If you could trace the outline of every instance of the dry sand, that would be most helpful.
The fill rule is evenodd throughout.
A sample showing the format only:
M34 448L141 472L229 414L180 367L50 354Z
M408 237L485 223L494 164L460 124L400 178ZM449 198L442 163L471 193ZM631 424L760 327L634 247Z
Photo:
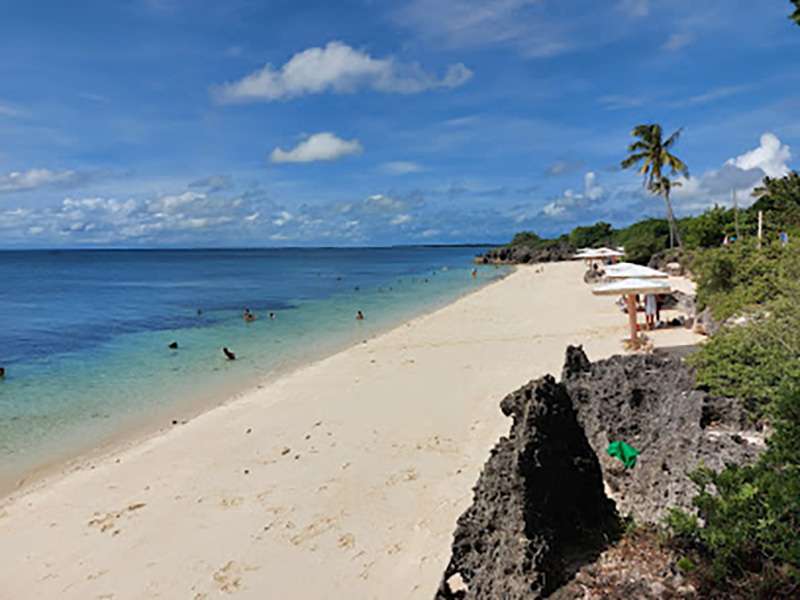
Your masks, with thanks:
M620 352L628 321L608 297L595 297L582 281L583 263L565 263L524 268L442 309L272 382L161 434L43 482L0 503L0 597L4 599L187 598L432 598L448 556L456 519L471 501L471 489L493 445L509 424L497 408L500 398L520 385L547 372L560 373L566 344L583 344L592 360ZM681 329L654 332L656 347L696 342L692 333Z

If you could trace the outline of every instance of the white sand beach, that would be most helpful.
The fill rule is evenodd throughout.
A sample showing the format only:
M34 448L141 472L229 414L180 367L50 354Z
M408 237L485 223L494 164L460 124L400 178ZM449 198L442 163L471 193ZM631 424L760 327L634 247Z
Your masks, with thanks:
M608 297L595 297L582 279L582 262L518 268L514 273L441 309L244 394L183 424L43 481L0 501L0 598L6 599L273 598L410 598L431 599L448 558L456 519L471 502L471 489L492 446L510 425L497 408L502 397L527 381L547 373L559 374L567 344L582 344L593 361L622 351L628 320ZM699 337L683 328L653 332L656 347L695 343Z

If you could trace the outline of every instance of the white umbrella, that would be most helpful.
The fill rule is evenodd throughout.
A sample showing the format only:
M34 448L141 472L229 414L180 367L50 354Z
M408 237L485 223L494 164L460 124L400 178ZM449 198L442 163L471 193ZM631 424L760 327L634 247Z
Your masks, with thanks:
M637 336L637 320L635 294L663 294L670 293L671 287L669 283L663 281L634 278L621 279L595 287L592 291L594 295L625 295L626 297L629 321L631 332L631 340L635 341Z
M664 272L644 266L632 263L624 262L609 266L605 270L605 277L608 279L616 279L635 278L640 279L663 278L667 278L668 274Z
M598 259L602 259L614 257L618 258L624 256L624 253L619 251L603 247L605 248L582 250L575 255L574 258L579 259L593 260Z

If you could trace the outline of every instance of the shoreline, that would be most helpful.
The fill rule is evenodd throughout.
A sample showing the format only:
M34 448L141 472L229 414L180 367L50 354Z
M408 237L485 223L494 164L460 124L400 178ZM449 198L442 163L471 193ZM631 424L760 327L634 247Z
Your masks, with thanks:
M106 460L159 436L166 434L174 428L183 426L206 413L235 402L304 369L363 343L350 341L335 344L317 356L296 360L265 375L250 376L246 384L225 386L228 390L197 403L187 398L175 401L171 407L161 407L154 416L139 415L113 434L104 436L99 443L77 448L32 469L17 477L0 478L0 509L8 502L40 487L45 486L73 472L83 470L89 463ZM365 340L373 340L439 311L474 293L503 281L517 269L514 265L506 265L506 272L459 294L453 300L437 302L435 307L423 307L409 318L381 327L369 335ZM171 420L177 419L178 423L164 424Z
M0 579L9 582L8 594L19 598L33 590L46 597L79 598L113 594L116 599L149 596L203 598L236 591L237 598L289 597L326 598L339 593L362 598L394 598L431 598L448 559L456 519L471 502L473 485L498 437L507 433L508 423L497 407L501 397L531 379L560 370L567 344L581 343L593 360L621 352L626 320L610 299L593 296L582 280L582 264L554 264L517 268L508 276L368 340L302 368L146 440L0 501L0 547L10 559L0 563ZM700 338L685 330L654 331L657 346L691 343Z

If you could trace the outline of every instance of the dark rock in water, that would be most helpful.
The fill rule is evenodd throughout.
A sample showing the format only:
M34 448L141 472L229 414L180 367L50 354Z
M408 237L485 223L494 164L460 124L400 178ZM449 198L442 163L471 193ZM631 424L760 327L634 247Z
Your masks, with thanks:
M491 263L516 264L541 263L571 260L575 253L575 249L570 243L560 241L535 246L519 245L512 245L495 248L488 251L477 259L476 262L487 264Z
M565 387L549 376L525 386L505 398L500 405L503 413L513 418L510 435L501 439L492 451L474 490L474 504L460 517L454 537L453 552L436 599L539 598L554 590L563 580L566 564L577 547L586 552L603 544L604 534L615 530L617 522L613 503L605 497L599 464L580 426Z
M637 522L658 523L671 507L692 508L691 500L698 491L687 475L702 464L713 469L721 469L727 464L744 464L754 461L762 447L759 442L740 444L735 440L747 423L743 411L736 401L715 399L696 389L694 375L680 358L663 354L617 356L590 364L581 348L568 347L562 378L588 439L600 461L608 491L622 516L632 515ZM606 455L608 443L621 439L641 451L634 469L625 470L618 461ZM750 430L745 436L759 441L760 434Z

